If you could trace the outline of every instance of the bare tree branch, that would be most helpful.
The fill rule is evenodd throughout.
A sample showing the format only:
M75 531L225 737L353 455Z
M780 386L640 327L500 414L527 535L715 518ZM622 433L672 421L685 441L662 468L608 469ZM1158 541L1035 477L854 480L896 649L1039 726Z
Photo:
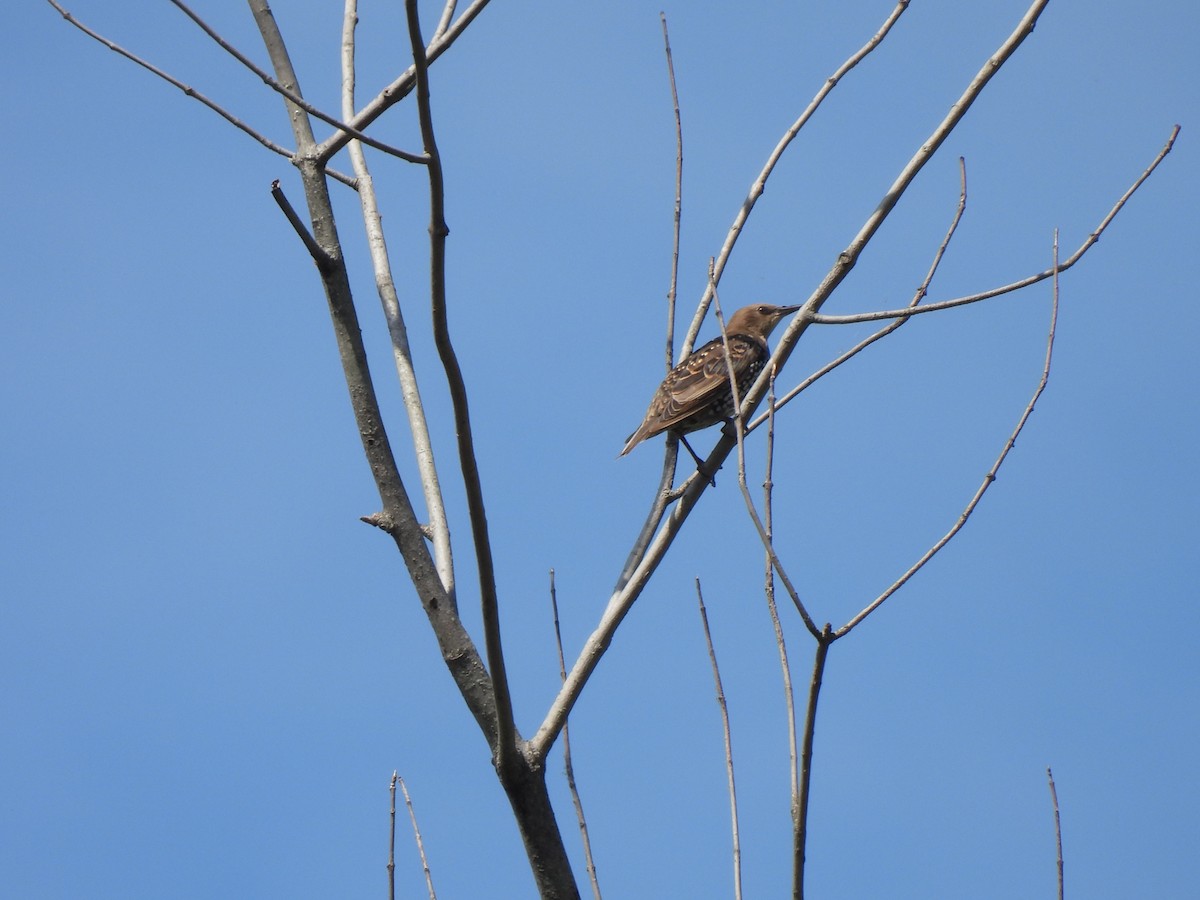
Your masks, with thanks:
M417 847L430 900L436 900L436 893L432 881L431 870L424 847L423 840L417 820L411 798L403 779L394 773L393 779L398 782L404 798L406 808L408 812L413 830L415 843ZM393 788L393 817L394 815L394 786Z
M731 733L727 703L723 688L702 594L700 579L696 577L695 582L699 611L714 681L717 703L721 714L731 820L732 846L732 861L734 880L734 900L742 900L742 886L740 832L738 819L737 795L732 754Z
M392 536L405 562L412 583L430 621L444 659L468 707L491 745L497 733L495 701L491 682L483 663L446 593L394 460L374 389L325 178L327 171L312 157L313 137L306 113L284 99L298 148L298 169L302 177L314 239L331 263L321 274L339 354L364 452L382 500L382 511L366 519ZM262 36L278 80L300 94L298 82L288 54L266 0L249 0L250 9Z
M789 127L768 158L766 163L754 182L736 217L716 258L712 283L718 285L728 260L750 214L765 189L766 183L785 151L824 100L845 75L855 67L883 41L909 5L910 0L899 0L882 25L866 44L846 60L826 81L797 120ZM686 357L693 346L712 298L711 288L706 288L685 338L680 358Z
M1059 302L1057 269L1058 255L1058 230L1054 234L1053 250L1054 266L1052 306L1044 364L1038 385L1002 450L977 491L950 530L940 539L896 581L866 607L833 634L836 640L846 635L899 589L957 535L964 526L988 489L994 482L1001 466L1014 446L1017 438L1032 414L1037 401L1048 383L1054 343Z
M388 329L427 511L436 565L450 602L455 605L455 580L449 527L423 404L411 355L407 332L397 293L373 180L359 142L351 141L347 146L359 187L358 191L376 284ZM355 73L355 28L357 21L357 0L346 0L342 40L343 114L350 116L354 105Z
M807 816L811 791L812 762L817 708L823 677L823 673L829 649L835 637L831 634L830 626L827 622L817 640L803 732L801 756L801 773L797 825L794 833L793 884L793 900L803 900L807 830Z
M682 201L682 177L683 153L681 115L672 54L669 38L665 13L660 12L660 16L673 110L676 144L675 179L675 200L674 204L672 257L669 287L667 295L667 329L665 345L666 371L670 371L674 364L674 345L675 307L677 290L680 244Z
M394 770L389 784L390 808L389 851L387 864L388 882L388 894L389 900L395 900L395 854L396 794L398 778L398 771Z
M569 727L568 723L564 723L562 734L564 768L567 784L575 811L585 857L585 865L595 900L600 900L601 896L596 869L592 852L589 833L580 795L575 780L570 746ZM563 650L554 569L550 569L550 581L549 588L552 611L555 640L559 669L560 681L566 677L565 659Z
M926 304L918 308L912 306L902 309L843 315L812 314L809 318L813 324L850 324L868 321L906 317L955 307L977 302L1020 290L1054 276L1056 270L1048 269L1014 282L975 294L949 300ZM1134 193L1149 177L1171 150L1180 130L1180 125L1175 125L1166 143L1152 162L1114 205L1098 226L1072 255L1062 262L1057 271L1061 273L1074 266L1099 239L1108 226Z
M118 54L150 72L178 89L187 96L199 102L220 116L232 125L271 151L292 160L293 151L269 139L208 97L166 72L97 32L84 24L55 0L46 1L69 23L85 34ZM327 173L337 180L353 188L356 186L353 178L331 169Z
M1057 896L1058 900L1064 900L1064 867L1060 811L1056 788L1051 768L1047 766L1047 774L1049 789L1051 796L1054 816L1056 844Z
M732 226L713 266L714 272L681 348L680 360L689 354L711 300L711 286L717 283L739 235L767 181L785 150L837 83L881 42L907 7L909 0L901 0L878 30L866 44L850 57L829 77L808 106L780 140L757 177ZM691 490L697 476L694 472L677 490L665 494L661 483L650 512L630 551L616 585L615 592L621 592L628 584L650 545L665 509L662 499L676 500ZM676 114L677 136L677 164L676 243L681 209L682 137L671 58L667 42L668 63ZM674 327L674 292L669 297L668 312L667 369L671 368ZM666 443L666 460L663 471L669 470L673 479L678 440L669 436ZM716 468L706 467L706 471L715 472ZM667 41L664 18L664 42ZM673 273L672 288L676 281Z
M431 40L435 41L441 38L447 30L450 24L457 5L457 0L447 0L441 16L432 36Z
M868 347L897 329L905 322L909 321L909 317L900 317L863 340L811 375L773 404L745 428L747 433L754 430L796 396L820 379ZM965 160L960 156L960 192L958 204L951 223L935 255L925 278L916 291L908 307L915 307L924 299L952 238L956 232L965 210L967 195Z
M390 107L404 98L412 91L416 83L415 66L411 66L354 116L349 125L360 132ZM490 0L474 0L463 13L425 48L424 56L427 65L433 62L452 45L466 28L487 5ZM345 132L336 132L315 148L315 157L320 160L330 160L352 137Z
M666 371L673 367L675 316L681 227L683 150L681 117L674 69L665 14L660 12L666 62L673 107L676 143L675 188L672 259L669 285L667 295L667 313L665 351ZM619 574L614 591L620 591L628 581L658 527L667 504L674 498L670 490L675 477L679 440L669 433L665 444L663 470L651 508Z
M793 860L802 860L803 856L796 848L802 848L799 763L794 691L785 639L775 600L774 577L774 563L769 552L765 556L764 591L780 662L788 734L791 812L793 832ZM768 540L773 542L773 480L774 444L774 379L771 379L768 397L768 424L766 442L765 472L763 485L764 503L763 518ZM793 883L797 879L794 870Z
M376 140L318 109L303 98L277 81L267 72L258 66L212 28L181 0L168 0L190 19L209 37L236 60L256 75L269 87L311 115L347 133L355 139L388 154L412 163L423 164L427 161L423 155L411 153Z
M859 256L902 195L996 73L1027 37L1048 0L1036 0L1013 32L986 63L935 130L912 157L875 210L787 328L767 366L744 399L739 414L744 420L760 402L772 373L782 367L809 324L809 320L852 269ZM689 481L625 584L612 595L597 626L586 642L539 729L530 742L529 752L542 759L622 621L657 567L708 484L706 480L694 477ZM736 444L735 435L723 434L706 460L705 471L716 472Z
M418 112L430 183L430 293L435 342L444 368L454 410L460 466L466 493L480 586L480 599L489 672L493 683L497 715L496 741L493 747L498 767L502 770L512 763L516 751L514 722L500 635L498 602L490 539L488 534L484 499L475 455L466 388L449 333L446 304L445 262L448 228L445 220L443 171L433 127L425 47L421 35L416 0L406 0L405 9L416 74Z
M736 414L733 419L738 457L738 483L749 515L772 564L805 625L814 636L819 638L820 631L801 600L798 593L784 569L750 495L746 476L744 443L745 429L741 414ZM710 260L710 291L716 311L716 315L724 344L726 364L734 410L741 410L741 403L725 323L715 282L713 264Z

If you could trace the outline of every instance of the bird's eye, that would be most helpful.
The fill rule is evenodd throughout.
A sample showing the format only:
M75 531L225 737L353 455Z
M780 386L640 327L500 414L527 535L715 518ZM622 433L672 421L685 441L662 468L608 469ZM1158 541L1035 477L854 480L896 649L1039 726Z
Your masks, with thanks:
M764 315L769 312L768 307L764 305L758 307L758 312Z

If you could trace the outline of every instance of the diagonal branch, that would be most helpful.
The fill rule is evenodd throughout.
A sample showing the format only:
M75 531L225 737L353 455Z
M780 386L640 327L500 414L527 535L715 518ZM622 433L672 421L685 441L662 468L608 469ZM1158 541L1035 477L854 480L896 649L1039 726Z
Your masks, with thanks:
M348 151L359 187L358 191L375 279L393 349L393 353L427 511L436 564L444 587L451 602L455 603L455 583L450 533L430 436L408 341L407 330L400 307L373 180L359 141L350 141ZM343 114L350 115L354 105L355 73L355 28L357 21L357 0L346 0L342 41L343 92Z
M283 85L241 52L210 26L181 0L169 0L219 46L257 76L269 87L309 114L349 134L353 138L388 154L412 163L423 164L427 161L422 155L411 153L376 140L327 114L311 104L298 94Z
M721 714L731 821L732 845L732 864L734 880L734 900L742 900L742 875L740 829L739 825L735 770L733 759L731 730L727 701L723 686L702 593L700 580L697 576L695 583L700 617L713 676L717 703Z
M780 370L809 324L809 320L852 269L859 256L913 180L959 122L987 84L1029 34L1048 0L1036 0L1013 32L986 63L942 121L906 165L881 202L785 331L774 354L744 399L738 414L745 420L760 403L773 372ZM703 478L693 477L683 486L681 494L626 583L612 595L595 630L590 635L534 737L530 740L530 754L543 759L619 626L666 553L709 483ZM736 444L736 437L725 433L718 441L703 467L706 472L716 472Z
M390 107L411 93L416 84L416 65L407 69L353 117L348 124L360 132ZM444 29L439 26L439 33L424 50L423 55L427 66L443 54L487 5L490 0L474 0L454 22ZM351 135L339 131L329 137L315 149L316 159L329 160L352 139Z
M426 51L421 35L416 0L405 0L405 9L416 75L417 104L430 184L430 288L435 342L445 371L454 412L460 464L467 501L480 587L480 599L488 667L493 684L497 717L496 743L493 748L498 768L503 772L511 763L516 750L513 716L501 641L497 591L483 495L474 447L465 382L450 338L446 305L445 259L448 228L445 219L443 170L433 128Z
M680 359L685 358L691 349L712 297L712 289L718 282L739 235L771 175L786 149L840 80L880 44L909 4L909 0L900 0L879 29L866 44L847 59L829 78L777 144L755 180L732 225L719 254L711 264L713 273L681 348ZM675 491L665 496L665 485L660 485L650 512L629 553L615 589L618 593L627 585L638 564L644 557L665 510L664 497L677 498L689 489L697 477L694 473ZM664 36L676 118L677 151L676 182L677 186L675 243L677 248L681 207L682 137L674 75L664 17L663 22ZM667 369L671 368L674 327L674 293L677 250L672 272L672 286L668 301ZM677 440L669 438L666 444L667 457L664 466L664 473L668 468L673 478Z
M382 511L366 520L389 533L400 550L414 587L433 628L442 655L470 711L490 743L495 742L497 716L491 682L479 654L447 596L394 459L374 389L331 204L325 170L312 158L313 134L306 114L285 98L285 102L299 150L299 171L302 177L314 239L330 263L321 273L342 366L363 448L382 501ZM300 93L298 81L282 38L266 0L248 0L278 80Z
M175 87L187 96L196 100L220 116L236 128L249 136L271 151L292 160L295 156L291 150L271 140L202 93L97 32L84 24L55 0L46 0L70 24L114 52L141 67ZM352 188L356 186L353 178L330 168L328 175Z
M681 358L685 357L693 346L712 298L711 285L718 284L728 260L749 216L765 189L766 183L787 148L843 77L879 46L908 7L910 0L899 0L877 32L857 51L848 58L827 80L795 122L789 127L772 152L763 168L753 183L737 215L715 260L713 279L703 295L684 341Z
M738 459L738 475L739 487L749 515L771 563L777 573L805 625L813 636L819 639L821 632L807 610L776 552L771 538L751 498L746 477L744 438L745 426L742 417L738 415L733 418ZM712 280L714 272L710 261L710 288L724 346L727 371L733 403L731 407L735 410L742 408L724 319L716 286Z
M753 431L788 402L814 383L876 342L890 334L909 321L909 317L900 317L866 338L815 372L790 391L782 398L769 404L767 412L761 414L746 427L746 433ZM914 294L908 308L914 308L927 296L928 290L962 218L966 208L967 190L965 160L960 156L960 196L953 219L935 255L925 278Z
M1056 269L1047 269L1014 282L982 292L954 299L927 304L917 308L911 306L904 309L870 312L847 315L835 315L813 314L809 319L815 324L849 324L883 319L904 318L973 303L1020 290L1055 276ZM1118 200L1097 227L1074 253L1060 264L1056 270L1060 274L1073 267L1100 238L1103 233L1134 193L1149 177L1170 152L1181 129L1180 125L1175 125L1166 143L1152 162ZM789 392L780 405L793 395Z
M1058 230L1054 233L1053 252L1054 266L1052 308L1044 364L1038 385L1001 452L974 495L950 530L940 539L896 581L848 622L834 633L834 640L845 636L906 583L959 533L989 488L994 482L1001 466L1014 446L1017 438L1032 414L1037 401L1048 383L1054 343L1059 304L1058 259Z

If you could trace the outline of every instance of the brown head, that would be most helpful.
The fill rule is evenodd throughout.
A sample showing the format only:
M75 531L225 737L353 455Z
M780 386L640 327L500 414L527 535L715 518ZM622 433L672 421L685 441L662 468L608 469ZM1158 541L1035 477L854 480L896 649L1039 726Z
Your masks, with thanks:
M761 339L765 341L782 318L800 309L800 305L790 306L776 306L764 304L757 304L738 309L730 318L726 327L726 334L743 334Z

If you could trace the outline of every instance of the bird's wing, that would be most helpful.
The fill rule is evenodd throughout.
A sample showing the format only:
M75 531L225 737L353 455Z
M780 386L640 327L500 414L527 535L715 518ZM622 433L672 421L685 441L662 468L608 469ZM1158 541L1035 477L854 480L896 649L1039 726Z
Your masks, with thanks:
M716 338L698 349L670 372L663 384L660 395L656 398L655 425L658 430L666 430L704 406L720 392L729 392L729 367L726 362L723 339ZM728 336L730 356L733 370L738 379L750 367L764 350L751 338L737 334Z

